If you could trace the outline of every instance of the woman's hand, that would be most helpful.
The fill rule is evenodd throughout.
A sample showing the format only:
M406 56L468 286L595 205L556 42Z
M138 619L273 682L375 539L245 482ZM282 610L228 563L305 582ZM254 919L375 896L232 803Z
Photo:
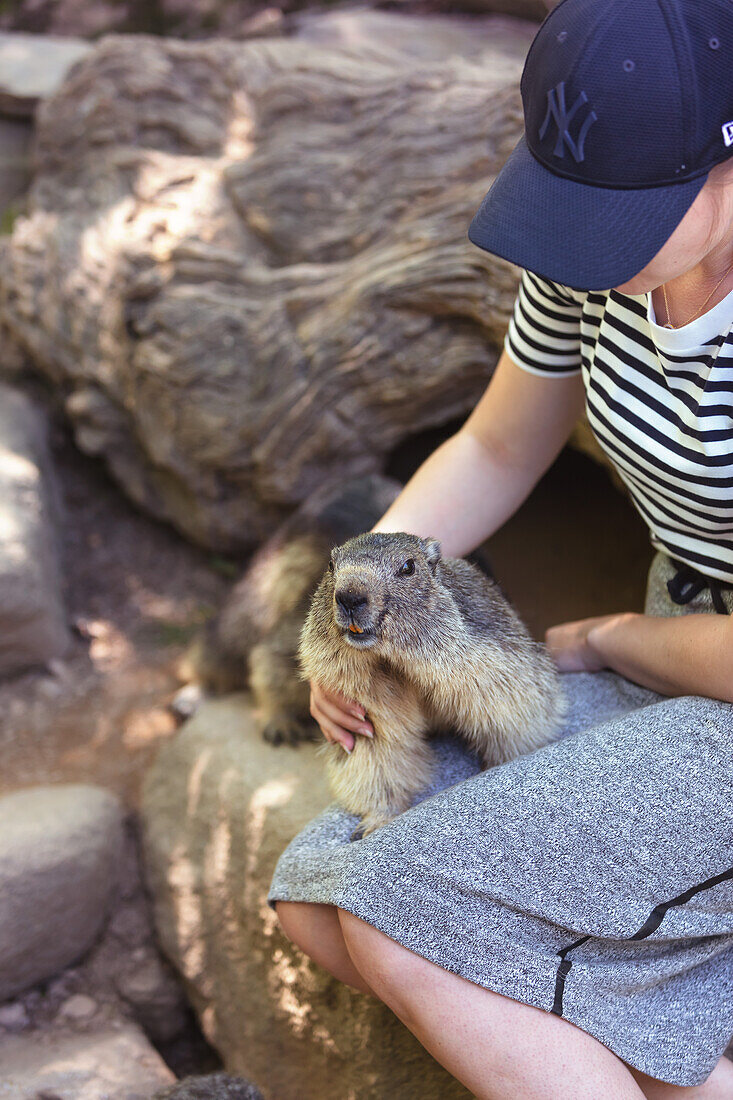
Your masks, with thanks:
M596 650L593 645L592 631L603 624L618 618L618 613L599 616L557 624L547 629L545 633L545 641L550 654L560 671L598 671L609 666L607 662Z
M319 725L327 741L340 743L346 752L351 752L355 743L355 732L371 737L374 729L365 717L364 708L354 701L347 699L344 695L328 691L311 679L310 713Z

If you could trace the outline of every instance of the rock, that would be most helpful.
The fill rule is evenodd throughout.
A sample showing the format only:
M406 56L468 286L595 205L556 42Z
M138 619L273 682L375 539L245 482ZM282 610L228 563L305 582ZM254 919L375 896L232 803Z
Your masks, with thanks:
M185 1013L179 986L167 963L165 967L152 951L147 949L131 968L119 975L116 984L118 992L132 1010L136 1022L140 1024L148 1036L157 1043L167 1043L185 1029Z
M24 195L30 182L31 168L30 149L33 130L31 124L28 120L0 118L0 216L0 234L8 231L5 215L6 208Z
M68 663L56 658L53 658L47 662L48 672L59 681L63 683L69 683L73 682L73 676Z
M147 919L147 914L138 906L127 905L116 911L110 921L109 930L123 942L129 949L138 948L150 938L150 930Z
M469 1095L426 1051L385 1005L350 988L316 965L287 939L266 899L275 863L290 838L332 800L315 745L273 748L259 737L245 695L236 694L205 703L162 750L143 783L142 808L146 875L154 901L160 942L183 976L207 1038L218 1049L229 1072L243 1074L270 1100L296 1096L300 1100L373 1100L389 1096L405 1100L458 1100Z
M59 1018L69 1021L82 1021L91 1019L96 1013L98 1009L97 1003L89 996L82 994L75 994L66 1001L61 1007L59 1014Z
M0 799L0 1001L49 978L81 957L94 941L105 922L115 882L122 843L122 814L116 798L103 789L79 784L66 784L15 791Z
M91 1026L96 1030L121 1019L137 1024L152 1044L165 1047L176 1060L178 1051L185 1051L184 1066L196 1065L192 1044L204 1044L195 1027L181 982L170 963L161 954L155 940L151 904L141 880L137 852L135 815L125 818L123 854L115 859L116 881L112 915L93 944L78 962L60 972L58 976L30 988L13 1002L0 1007L0 1031L32 1030L37 1035L50 1029L85 1031Z
M39 100L56 91L75 62L86 55L91 48L89 44L79 39L12 32L0 33L0 112L32 118Z
M16 1002L0 1006L0 1028L9 1031L21 1031L29 1024L29 1017L26 1008L22 1003Z
M241 1078L236 1078L223 1073L216 1073L203 1076L188 1077L171 1087L163 1090L155 1096L152 1100L262 1100L262 1094L253 1086Z
M115 1028L110 1025L80 1034L67 1034L51 1031L0 1038L1 1100L130 1100L149 1100L158 1089L174 1080L174 1076L140 1031L132 1025L122 1023Z
M177 719L181 721L190 718L203 701L204 695L203 689L199 684L192 682L186 684L175 693L169 705L172 712Z
M519 75L536 23L486 16L468 37L462 21L439 49L433 21L383 11L379 43L367 26L363 43L322 46L298 38L188 43L145 36L108 35L74 66L59 92L40 103L34 177L26 215L17 219L0 264L0 320L37 366L62 390L79 447L103 458L133 500L198 542L221 551L250 551L337 469L346 477L382 471L393 449L409 435L465 415L481 396L498 357L516 292L518 268L473 246L466 237L471 217L523 130Z
M59 517L58 495L52 477L45 420L39 411L22 392L0 382L0 637L0 675L7 675L65 654L70 641L61 600L61 588L54 523Z

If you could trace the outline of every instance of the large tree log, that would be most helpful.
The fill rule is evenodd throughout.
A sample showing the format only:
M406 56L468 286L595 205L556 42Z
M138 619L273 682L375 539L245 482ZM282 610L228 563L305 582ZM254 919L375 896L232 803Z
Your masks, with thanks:
M301 9L318 8L311 0L172 0L116 0L113 4L74 0L4 0L0 7L0 28L42 34L76 35L93 39L110 32L166 34L181 38L209 38L220 35L237 37L260 33L275 33L290 26L291 20ZM441 10L451 12L502 13L541 22L546 12L558 0L442 0L399 0L403 11L419 12ZM395 0L376 0L374 7L394 7ZM349 2L346 11L355 9Z
M519 269L474 247L465 236L471 216L523 129L518 80L535 25L493 16L463 32L467 57L457 53L455 31L440 57L444 19L415 19L407 37L402 16L380 14L397 28L392 43L377 45L373 35L328 48L292 39L193 44L143 37L109 36L72 69L60 92L38 109L37 167L27 218L18 219L0 269L1 320L64 394L80 447L103 457L132 498L202 544L235 550L252 548L336 468L351 476L381 470L394 446L412 433L466 414L481 394L496 362L514 298Z

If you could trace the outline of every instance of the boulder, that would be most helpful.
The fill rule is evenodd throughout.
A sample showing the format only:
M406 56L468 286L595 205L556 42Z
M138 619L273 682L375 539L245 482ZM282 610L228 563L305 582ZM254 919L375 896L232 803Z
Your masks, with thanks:
M1 1100L130 1100L149 1100L159 1089L176 1079L142 1033L134 1025L118 1022L115 1027L109 1024L78 1034L55 1030L0 1038Z
M223 1056L227 1070L253 1082L268 1100L296 1097L300 1100L381 1100L457 1100L470 1094L435 1061L385 1005L339 982L287 940L266 898L277 858L290 839L332 800L322 764L313 745L273 747L259 738L247 696L235 694L205 703L172 742L165 745L145 780L142 801L144 859L162 945L182 975L207 1037Z
M240 1078L235 1078L223 1073L216 1073L208 1075L188 1077L155 1095L154 1100L262 1100L261 1093L252 1085Z
M40 99L53 93L61 84L71 66L91 49L90 45L79 39L49 35L43 36L14 32L0 32L0 113L32 118Z
M0 799L0 1002L50 977L80 958L93 943L106 920L116 881L123 840L123 816L116 798L105 790L81 784L62 784L18 790Z
M7 675L63 655L71 643L62 604L60 574L54 525L59 517L58 496L53 479L47 443L46 422L40 410L21 392L0 382L0 638L0 675Z
M371 32L322 47L305 38L188 42L143 36L108 35L71 69L59 92L39 104L34 176L26 215L17 218L0 266L0 322L61 391L81 449L102 457L132 499L201 544L230 551L250 551L336 468L349 477L383 470L393 449L409 435L469 413L487 384L501 348L518 282L518 268L473 246L467 239L468 222L523 129L519 74L537 24L495 15L477 20L470 35L455 27L439 49L436 24L421 17L381 12L379 39Z

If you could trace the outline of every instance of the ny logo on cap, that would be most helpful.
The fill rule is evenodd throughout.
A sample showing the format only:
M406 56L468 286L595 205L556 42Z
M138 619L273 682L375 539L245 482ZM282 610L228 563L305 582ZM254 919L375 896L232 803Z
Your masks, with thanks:
M722 127L723 138L726 146L730 146L733 145L733 121L725 123Z
M551 116L555 120L558 130L557 139L552 153L556 156L563 157L565 142L578 163L584 160L584 144L589 128L598 119L592 108L586 116L576 140L571 137L568 127L580 106L588 102L585 92L581 91L569 112L567 111L565 103L565 83L561 82L554 88L549 90L547 94L548 105L544 121L539 131L539 137L543 140Z

